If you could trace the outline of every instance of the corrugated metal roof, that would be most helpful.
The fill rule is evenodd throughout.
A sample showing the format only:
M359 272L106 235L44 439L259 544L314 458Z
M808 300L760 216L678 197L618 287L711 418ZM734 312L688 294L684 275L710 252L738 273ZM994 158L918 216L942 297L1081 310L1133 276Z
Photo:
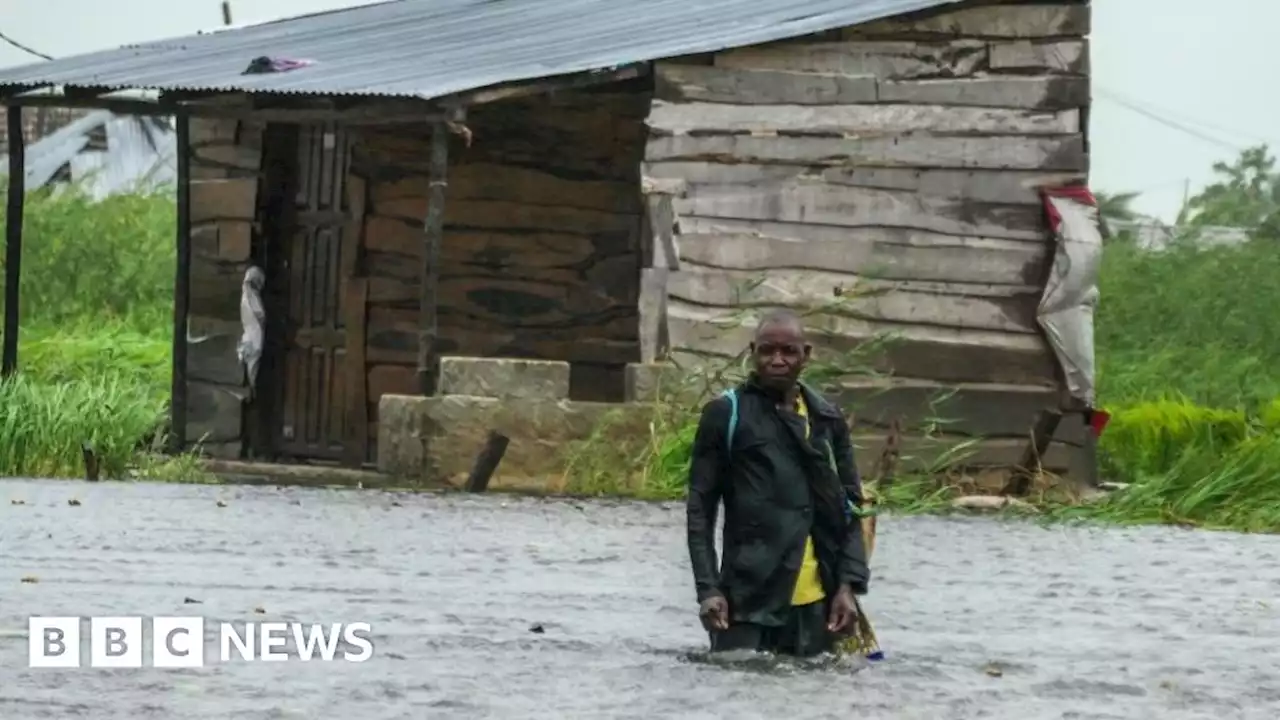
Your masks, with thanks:
M848 26L962 0L399 0L70 57L0 71L0 87L31 84L170 90L234 91L434 98L503 83L612 67L663 58L757 44ZM314 66L277 74L241 75L252 59L262 55L315 61Z

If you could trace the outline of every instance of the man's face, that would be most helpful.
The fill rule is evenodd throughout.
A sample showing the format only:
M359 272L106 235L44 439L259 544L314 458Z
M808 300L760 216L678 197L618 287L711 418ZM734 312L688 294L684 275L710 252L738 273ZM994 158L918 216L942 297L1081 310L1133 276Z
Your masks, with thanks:
M752 344L751 348L755 361L755 369L761 384L778 389L788 389L795 383L809 357L811 348L804 340L801 330L795 323L774 323L761 328Z

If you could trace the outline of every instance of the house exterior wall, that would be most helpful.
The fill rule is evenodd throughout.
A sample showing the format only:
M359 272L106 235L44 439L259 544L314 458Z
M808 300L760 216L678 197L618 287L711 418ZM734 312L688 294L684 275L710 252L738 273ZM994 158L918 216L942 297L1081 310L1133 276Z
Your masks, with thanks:
M440 270L438 351L443 355L561 360L572 363L571 393L576 399L621 400L624 364L637 360L637 285L641 204L639 181L649 97L644 88L616 88L609 92L567 92L473 107L466 120L471 145L459 136L451 139ZM371 403L383 394L418 394L415 375L430 148L429 126L362 129L353 141L352 172L363 178L370 190L363 234L364 266L369 278L368 354Z
M25 142L29 145L65 126L89 114L92 110L50 107L23 108L23 135ZM8 108L0 108L0 154L7 154L9 148L7 125Z
M1036 309L1051 258L1052 242L1035 184L1085 178L1088 170L1085 118L1089 101L1088 4L979 4L883 21L807 38L658 63L645 167L647 177L683 180L684 190L673 199L680 269L667 277L665 318L672 356L702 362L728 359L745 348L760 311L781 306L815 313L809 320L820 361L845 356L886 334L897 337L867 360L892 379L845 381L844 393L866 452L877 453L892 418L917 431L935 417L954 421L941 430L961 437L984 436L973 464L1015 464L1038 411L1059 405L1060 385L1052 352L1036 322ZM1075 418L1058 431L1068 450L1045 460L1053 470L1072 464L1071 444L1083 444L1083 423Z
M199 442L206 455L240 458L246 443L262 437L254 426L263 411L251 405L236 354L242 279L267 244L291 258L278 281L268 269L268 281L289 285L287 332L266 340L282 353L283 374L269 374L264 363L260 402L279 402L281 418L262 417L283 456L306 455L306 436L317 435L327 456L335 453L333 441L362 446L342 458L351 463L376 457L379 400L386 394L418 395L416 372L431 126L346 127L334 137L342 158L275 170L302 204L267 222L263 124L193 117L190 127L190 298L187 362L187 445ZM499 102L473 109L465 124L471 139L451 138L440 275L439 354L555 360L570 364L569 395L577 400L623 400L626 365L639 359L637 317L641 216L640 171L650 99L647 84ZM302 197L326 182L346 187L339 246L305 248L325 238L302 226L305 220L339 222L307 207ZM334 293L337 313L314 328L315 293ZM333 340L340 332L345 345L317 360L324 348L298 345ZM309 274L301 264L323 262L325 267ZM275 147L268 157L294 152Z
M262 132L262 124L192 117L189 127L190 187L189 207L191 255L186 367L187 399L186 443L200 443L205 455L232 459L240 457L243 440L242 402L247 393L235 348L241 334L239 308L243 276L250 262L259 184Z

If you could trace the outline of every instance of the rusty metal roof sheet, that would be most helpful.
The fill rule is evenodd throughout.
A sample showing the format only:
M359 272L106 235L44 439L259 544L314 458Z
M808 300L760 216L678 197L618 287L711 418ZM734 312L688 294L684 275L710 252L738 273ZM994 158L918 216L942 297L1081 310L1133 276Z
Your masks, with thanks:
M961 0L397 0L92 53L0 70L0 88L25 85L231 92L255 92L433 98L504 83L607 68L657 59L762 43L858 24ZM242 75L252 59L261 56L310 60L314 65L277 74Z

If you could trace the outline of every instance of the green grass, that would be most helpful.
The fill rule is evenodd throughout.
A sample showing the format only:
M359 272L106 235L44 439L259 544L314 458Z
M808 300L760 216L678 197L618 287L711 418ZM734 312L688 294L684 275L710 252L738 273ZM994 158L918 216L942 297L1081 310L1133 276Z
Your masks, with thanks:
M1280 301L1280 285L1272 281L1280 267L1274 238L1259 237L1244 245L1201 249L1185 242L1159 254L1145 253L1124 242L1106 247L1097 322L1100 398L1115 415L1101 442L1103 473L1110 479L1131 484L1083 514L1106 521L1147 523L1162 522L1251 531L1280 532L1280 373L1274 371L1280 358L1280 333L1272 332L1274 309Z
M1280 284L1273 282L1280 268L1275 238L1259 238L1243 246L1202 249L1183 243L1163 253L1145 253L1126 243L1109 244L1104 253L1096 331L1101 399L1111 405L1123 405L1180 396L1199 404L1223 408L1243 408L1253 413L1280 396L1280 374L1273 371L1280 356L1280 333L1273 332L1274 308L1280 305Z
M83 476L82 444L90 445L99 459L102 478L144 477L175 480L200 478L198 468L191 458L159 458L170 393L173 277L175 264L174 209L171 193L123 194L96 204L74 188L64 193L31 192L26 199L20 293L19 375L0 383L0 476Z

